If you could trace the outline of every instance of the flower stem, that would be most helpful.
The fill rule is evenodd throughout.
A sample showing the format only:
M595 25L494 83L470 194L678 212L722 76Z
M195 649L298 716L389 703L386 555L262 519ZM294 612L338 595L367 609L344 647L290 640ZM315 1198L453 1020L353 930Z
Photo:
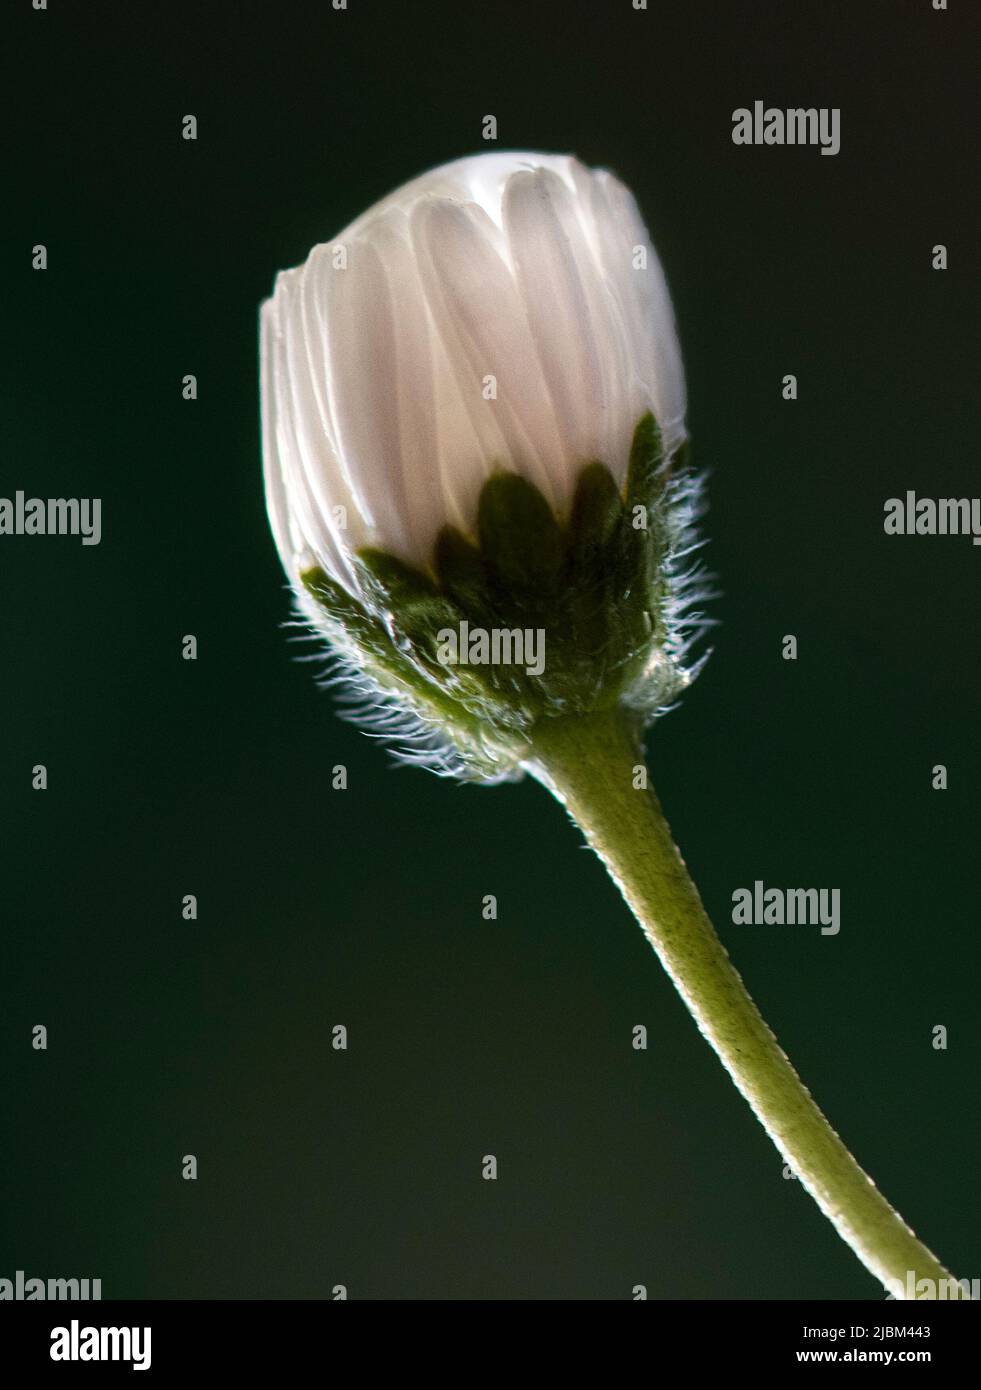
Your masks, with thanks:
M914 1297L917 1280L932 1280L933 1297L961 1297L965 1292L888 1203L839 1138L809 1094L758 1011L711 924L653 791L636 788L644 756L634 720L618 710L542 721L536 726L528 769L557 796L605 864L698 1025L787 1163L859 1259L897 1297Z

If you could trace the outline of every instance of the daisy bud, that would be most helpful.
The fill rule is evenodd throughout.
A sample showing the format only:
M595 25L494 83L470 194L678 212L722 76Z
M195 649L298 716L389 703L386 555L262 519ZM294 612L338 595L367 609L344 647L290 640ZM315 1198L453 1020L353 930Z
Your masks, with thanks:
M371 693L375 727L409 740L406 756L444 771L491 781L519 773L538 721L623 704L644 720L675 699L694 674L684 655L700 616L690 611L699 576L681 565L689 550L698 486L684 466L684 379L672 308L661 267L631 193L606 170L589 170L572 157L496 152L456 161L413 180L368 211L332 242L315 247L304 265L280 274L261 315L261 381L266 494L272 530L305 621L326 638L346 677Z

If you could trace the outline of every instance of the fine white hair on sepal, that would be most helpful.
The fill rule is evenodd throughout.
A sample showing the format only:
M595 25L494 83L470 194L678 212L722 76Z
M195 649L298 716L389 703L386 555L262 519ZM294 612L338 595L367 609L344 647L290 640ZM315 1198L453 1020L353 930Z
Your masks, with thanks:
M699 559L693 559L707 543L698 526L707 509L707 473L686 466L670 477L663 501L669 545L661 569L667 591L660 611L665 633L651 648L651 659L638 681L624 694L624 704L642 717L644 725L678 707L681 696L700 674L712 653L711 648L699 653L698 648L707 631L719 622L704 612L702 606L719 596L713 572Z
M459 747L440 722L423 714L417 704L398 690L381 685L338 633L298 599L293 605L293 616L281 625L293 631L291 642L313 644L316 650L296 656L297 662L316 663L315 684L333 696L338 715L370 738L383 743L395 765L419 768L442 778L483 785L493 785L522 779L524 772L518 760L509 757L507 763L495 758L492 748Z

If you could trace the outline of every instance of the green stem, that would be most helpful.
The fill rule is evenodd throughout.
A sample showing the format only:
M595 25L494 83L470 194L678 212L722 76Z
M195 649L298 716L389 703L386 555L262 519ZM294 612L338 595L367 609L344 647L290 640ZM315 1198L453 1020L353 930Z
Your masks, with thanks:
M934 1297L961 1297L963 1290L913 1233L856 1162L811 1097L757 1009L714 930L653 792L635 787L644 756L634 722L620 712L609 711L594 715L542 720L535 730L529 769L560 799L610 872L697 1023L787 1163L859 1259L897 1298L911 1295L909 1281L932 1280Z

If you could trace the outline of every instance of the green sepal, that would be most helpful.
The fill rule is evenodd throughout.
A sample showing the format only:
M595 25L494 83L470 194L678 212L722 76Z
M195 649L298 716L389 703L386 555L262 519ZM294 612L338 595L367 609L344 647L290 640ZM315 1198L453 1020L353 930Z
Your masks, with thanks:
M563 601L568 617L570 659L574 659L583 680L588 672L598 689L605 685L612 653L619 647L618 634L623 621L616 604L616 563L621 529L624 523L623 500L609 471L604 464L592 463L585 466L579 476L569 516L567 548L564 565Z
M672 700L688 679L664 644L670 632L671 579L668 563L678 528L668 484L682 452L667 459L656 420L648 413L637 423L622 493L603 462L586 463L579 474L567 518L559 519L534 483L514 473L496 472L486 481L479 496L475 539L448 525L441 529L425 571L377 548L365 547L354 557L360 601L319 570L307 571L302 580L325 614L328 635L369 675L430 725L444 732L476 776L500 776L503 764L520 761L540 718L588 712L625 701L639 712ZM545 667L537 672L533 663L440 661L441 635L462 625L492 633L544 632Z
M594 462L586 465L580 473L572 505L568 527L568 568L574 573L583 566L593 566L604 561L610 544L614 539L623 516L623 500L608 468L602 463Z
M470 668L448 668L439 661L440 634L449 629L456 629L464 614L460 607L424 572L381 550L365 546L356 553L356 568L367 605L379 611L392 644L425 676L452 690L456 698L479 695L483 683Z
M407 603L414 603L434 597L438 592L437 586L429 576L386 551L371 547L365 547L358 551L356 561L359 583L362 590L383 604L393 607L400 607Z
M671 474L682 464L684 444L670 459L666 457L661 432L653 415L649 412L638 422L632 441L626 481L624 523L616 562L617 584L623 605L626 644L639 650L666 637L666 623L663 608L668 596L669 582L664 566L671 547L670 518L665 499ZM638 525L641 507L646 526Z
M438 677L434 680L413 656L419 655L406 635L400 640L389 632L376 613L363 605L320 567L312 567L299 575L302 583L321 611L328 640L349 660L362 669L373 682L413 711L422 721L436 727L458 750L475 778L494 778L519 758L523 744L515 742L503 723L492 724L475 715L443 682L444 668L438 668ZM382 567L371 562L374 570L379 573Z
M478 502L478 533L480 548L492 587L534 606L557 588L563 555L563 537L557 518L548 503L534 484L517 474L501 472L491 476L484 484Z
M439 585L466 613L484 617L493 622L493 608L489 592L487 571L480 549L456 528L446 525L438 534L434 550L434 567Z
M635 507L642 506L649 509L663 492L667 482L663 441L661 433L653 414L648 411L639 421L633 435L626 479L626 509L629 517Z

